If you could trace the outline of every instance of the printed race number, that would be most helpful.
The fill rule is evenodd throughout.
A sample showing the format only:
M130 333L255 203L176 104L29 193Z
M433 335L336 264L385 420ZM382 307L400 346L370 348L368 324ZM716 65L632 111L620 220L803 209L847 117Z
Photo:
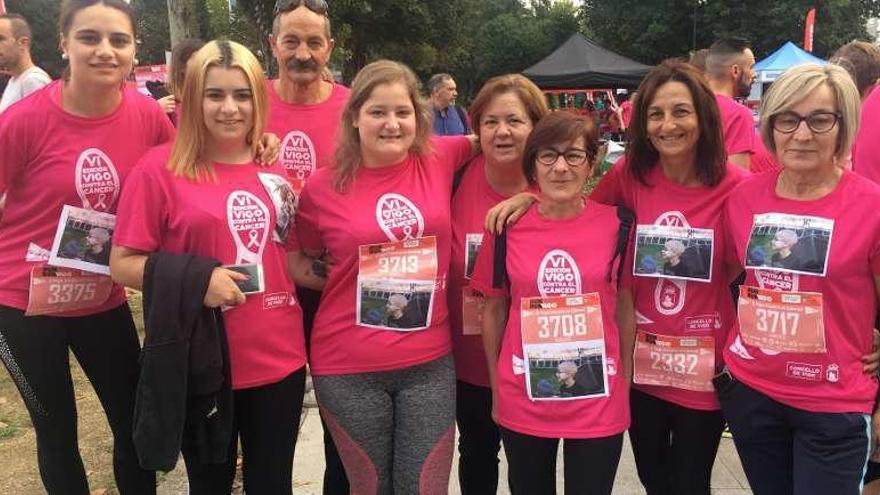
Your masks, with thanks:
M410 273L414 274L419 272L419 260L418 256L412 255L408 255L404 256L394 256L382 257L378 259L379 267L379 273L387 274L391 273L396 274L401 274Z
M714 338L710 336L672 336L655 334L638 331L634 353L634 382L639 384L671 387L694 391L713 391L711 380L715 369L715 351Z
M539 326L539 338L544 339L563 337L582 336L587 336L587 323L586 314L582 313L577 313L573 314L568 314L541 316L537 316L537 322Z
M28 305L26 311L26 315L52 314L87 309L102 305L108 300L113 285L110 277L83 272L75 269L46 266L42 266L32 269Z
M48 287L49 296L46 302L53 304L92 301L95 299L97 286L97 282L86 282L82 283L51 283Z
M740 293L738 315L742 340L747 344L775 352L826 353L824 329L822 294L817 293L781 292L753 287L741 286Z

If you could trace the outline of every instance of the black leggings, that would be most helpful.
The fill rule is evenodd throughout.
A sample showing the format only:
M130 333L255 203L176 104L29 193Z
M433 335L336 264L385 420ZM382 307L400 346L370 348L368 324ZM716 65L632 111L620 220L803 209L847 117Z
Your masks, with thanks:
M623 432L614 436L586 439L563 439L564 471L564 491L566 495L611 495L622 449ZM556 463L559 438L543 438L518 433L501 427L501 435L508 463L509 474L508 479L512 495L556 495Z
M234 391L234 417L233 433L226 464L199 464L196 448L185 433L182 451L186 463L190 495L223 495L231 492L235 472L239 435L242 444L244 489L248 493L274 495L290 495L292 488L292 467L304 392L305 366L277 383Z
M632 420L629 432L639 477L648 495L709 495L711 474L725 422L721 411L707 411L691 409L663 400L633 389L630 396Z
M93 387L106 413L114 439L113 466L116 483L122 494L154 494L156 489L154 472L140 469L132 440L132 422L135 392L139 370L138 362L139 346L135 327L127 303L103 313L79 317L25 316L22 310L0 306L0 357L16 384L26 405L36 433L39 470L45 488L49 494L89 494L89 488L77 443L77 414L69 362L69 351L73 352Z
M458 380L456 386L456 417L460 433L458 445L459 455L458 469L459 483L462 495L472 495L493 494L497 492L499 463L498 455L500 448L500 433L498 427L491 417L492 397L491 388L474 385Z

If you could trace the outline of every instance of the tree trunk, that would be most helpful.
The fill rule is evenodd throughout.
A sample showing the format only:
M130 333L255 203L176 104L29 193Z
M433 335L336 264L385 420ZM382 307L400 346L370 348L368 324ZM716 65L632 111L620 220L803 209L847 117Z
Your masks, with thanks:
M181 39L199 37L199 32L197 16L197 7L196 0L167 0L169 23L169 29L172 47L176 45Z

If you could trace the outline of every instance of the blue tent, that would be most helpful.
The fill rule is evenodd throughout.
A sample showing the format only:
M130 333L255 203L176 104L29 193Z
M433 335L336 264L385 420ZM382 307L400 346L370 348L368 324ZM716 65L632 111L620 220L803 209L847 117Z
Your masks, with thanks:
M826 64L827 62L805 51L798 47L793 43L789 41L766 58L756 63L753 69L756 73L756 81L760 83L765 83L772 82L787 69L794 66L806 63L816 63L822 65Z

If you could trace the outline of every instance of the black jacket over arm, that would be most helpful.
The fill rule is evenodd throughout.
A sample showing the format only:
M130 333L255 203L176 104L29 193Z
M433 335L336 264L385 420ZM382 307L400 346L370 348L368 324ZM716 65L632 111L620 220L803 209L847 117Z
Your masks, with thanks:
M202 463L225 463L231 438L233 414L230 368L226 335L221 311L203 306L203 300L214 268L220 265L216 260L184 254L152 253L146 262L143 287L146 335L141 355L141 368L136 395L133 438L141 467L150 470L171 471L176 464L186 432L188 444L196 446Z

